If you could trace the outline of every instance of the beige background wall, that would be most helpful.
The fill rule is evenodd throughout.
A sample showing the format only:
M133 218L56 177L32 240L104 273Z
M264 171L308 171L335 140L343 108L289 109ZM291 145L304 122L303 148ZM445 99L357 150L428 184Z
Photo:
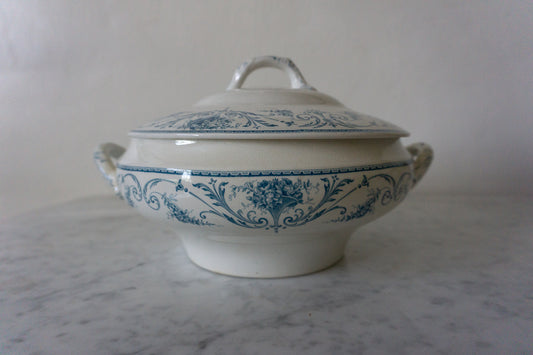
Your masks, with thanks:
M406 143L423 140L431 143L436 151L435 165L420 186L420 191L437 191L441 193L533 193L533 69L533 1L444 0L440 1L236 1L0 1L0 216L5 217L50 204L93 194L112 194L91 161L93 146L104 141L127 142L126 132L144 121L175 112L202 97L226 88L235 67L248 57L269 54L292 57L313 86L337 98L351 108L389 120L412 132ZM251 84L287 84L281 73L262 72L250 78Z

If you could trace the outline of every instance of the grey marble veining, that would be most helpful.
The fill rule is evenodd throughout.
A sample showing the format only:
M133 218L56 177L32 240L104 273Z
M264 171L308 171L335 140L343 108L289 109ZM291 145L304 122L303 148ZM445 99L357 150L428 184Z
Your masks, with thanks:
M341 353L362 354L472 354L525 354L533 351L533 197L428 196L415 193L393 212L356 232L349 243L345 258L334 267L319 273L295 278L258 280L227 277L202 270L188 260L175 232L139 217L120 200L109 197L87 198L0 222L0 354L283 354L294 353L317 354Z

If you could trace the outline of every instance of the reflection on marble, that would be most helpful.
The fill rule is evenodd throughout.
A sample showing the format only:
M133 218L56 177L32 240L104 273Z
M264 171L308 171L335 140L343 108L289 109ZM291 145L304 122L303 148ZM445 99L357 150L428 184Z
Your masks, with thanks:
M395 211L358 231L350 241L345 258L337 265L323 272L296 278L259 280L235 278L213 274L198 268L188 260L174 231L139 217L120 200L108 196L83 199L0 222L0 354L265 354L284 353L327 354L334 353L399 354L456 353L531 353L533 346L533 200L529 197L488 197L426 196L415 192Z

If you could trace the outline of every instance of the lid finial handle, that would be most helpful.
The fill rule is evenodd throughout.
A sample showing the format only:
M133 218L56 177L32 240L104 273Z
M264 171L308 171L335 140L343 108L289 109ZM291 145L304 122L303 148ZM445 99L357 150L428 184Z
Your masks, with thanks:
M309 86L300 71L292 61L291 59L285 57L269 56L259 56L261 57L256 57L244 62L237 68L229 85L227 90L240 89L242 85L250 73L257 69L267 67L276 68L282 70L288 74L292 89L306 89L315 90L313 87Z

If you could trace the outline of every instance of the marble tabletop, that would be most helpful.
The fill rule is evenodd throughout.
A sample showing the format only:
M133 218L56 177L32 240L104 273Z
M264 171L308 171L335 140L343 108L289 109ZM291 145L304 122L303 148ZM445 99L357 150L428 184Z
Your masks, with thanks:
M357 231L349 242L344 259L332 268L312 275L281 279L246 279L217 275L196 267L187 259L179 239L169 227L161 227L140 217L122 201L113 197L86 198L8 219L0 219L0 354L362 354L533 354L533 197L425 195L414 191L395 211Z

